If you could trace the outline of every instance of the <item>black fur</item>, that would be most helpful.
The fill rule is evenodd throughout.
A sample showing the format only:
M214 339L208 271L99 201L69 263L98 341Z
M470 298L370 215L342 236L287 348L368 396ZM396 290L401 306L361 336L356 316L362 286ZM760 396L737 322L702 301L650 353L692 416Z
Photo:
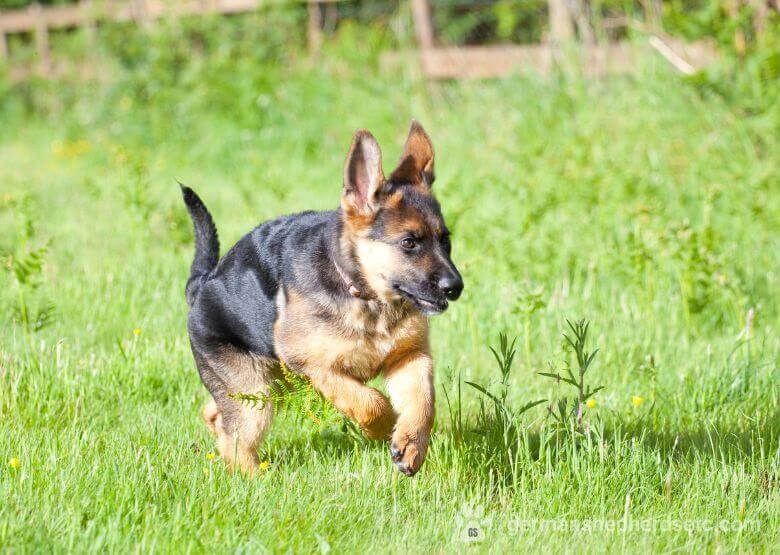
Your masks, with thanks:
M239 391L253 393L264 391L269 382L268 370L250 370L230 365L229 360L251 361L261 359L275 363L279 358L274 339L273 327L277 317L276 296L279 289L294 286L296 290L314 294L326 294L336 301L349 299L348 289L337 273L333 261L342 259L343 268L353 268L337 249L340 224L339 212L306 212L265 222L243 237L217 262L217 244L211 216L193 192L185 190L185 197L196 228L196 251L192 274L185 291L191 308L188 319L188 330L193 353L201 379L218 406L225 431L235 430L243 420L241 406L230 398L231 392ZM297 371L294 361L289 361L292 370Z
M194 352L208 353L226 345L260 356L278 358L273 339L273 327L277 314L275 299L280 286L294 286L296 290L319 295L327 295L336 302L350 299L348 288L337 273L334 260L357 282L359 277L349 256L340 252L339 243L341 220L339 211L307 212L283 217L261 224L237 242L217 264L213 249L216 244L216 232L198 236L198 228L204 229L204 222L208 222L213 230L212 218L193 191L185 188L185 202L188 197L195 199L197 210L190 209L196 228L196 252L192 275L187 286L187 297L191 307L188 326Z
M185 203L193 222L195 239L195 255L191 267L190 275L185 290L186 297L188 304L192 306L202 280L217 264L219 256L219 243L217 231L212 218L202 201L194 191L186 186L180 185Z

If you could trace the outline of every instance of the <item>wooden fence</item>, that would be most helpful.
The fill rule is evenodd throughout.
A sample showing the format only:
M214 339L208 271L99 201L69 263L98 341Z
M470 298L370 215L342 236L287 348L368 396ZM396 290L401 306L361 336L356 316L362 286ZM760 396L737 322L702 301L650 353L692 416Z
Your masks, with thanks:
M498 77L519 70L528 69L546 75L562 60L562 46L579 38L578 51L580 64L587 74L625 73L634 70L642 46L629 42L596 43L581 0L547 0L549 24L547 40L543 43L528 45L499 44L474 46L444 47L435 45L435 34L428 0L410 0L419 50L417 54L424 76L434 79L464 79ZM687 44L680 40L666 36L660 30L660 0L643 0L646 22L644 31L650 35L647 45L656 51L681 73L691 74L713 61L717 55L712 45L705 41ZM382 63L387 68L400 65L403 54L389 53L383 57ZM636 23L625 17L610 23L612 27L626 27Z
M266 0L174 0L166 2L158 0L83 0L75 4L48 6L33 4L26 9L0 11L0 61L9 58L7 35L11 33L34 33L37 50L43 70L47 74L51 68L51 50L49 44L49 30L83 27L88 30L94 30L99 23L104 21L119 22L131 21L141 25L162 17L178 17L190 15L231 14L251 12L263 7L282 3ZM308 27L309 41L314 49L320 44L319 4L335 3L342 0L308 0L310 23ZM307 0L292 0L302 2Z
M424 74L431 78L477 78L503 75L522 67L528 67L546 74L559 57L561 44L579 39L583 63L595 73L630 70L633 66L636 50L635 45L619 43L596 44L588 23L581 10L574 9L582 0L548 0L549 27L547 41L533 45L500 45L469 47L437 47L429 0L409 0L419 49L417 53ZM35 3L26 9L0 11L0 63L9 57L7 35L13 33L33 33L40 64L38 70L45 75L53 73L48 31L81 27L93 34L101 21L134 22L142 26L158 18L214 14L235 14L255 11L260 8L291 2L307 2L309 18L307 32L310 49L316 53L322 41L322 15L320 5L334 4L342 0L83 0L76 4L43 7ZM690 73L714 59L714 50L705 44L686 45L669 37L660 37L654 32L649 44L681 72ZM659 0L642 0L648 8L646 18L652 22ZM22 78L31 72L31 67L15 73ZM386 59L398 59L398 54L391 53Z

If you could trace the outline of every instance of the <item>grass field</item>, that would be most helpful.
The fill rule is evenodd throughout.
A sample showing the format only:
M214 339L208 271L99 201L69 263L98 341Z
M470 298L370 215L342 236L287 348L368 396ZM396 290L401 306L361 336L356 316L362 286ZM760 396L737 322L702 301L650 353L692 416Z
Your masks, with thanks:
M410 552L463 550L630 551L772 551L780 547L780 341L780 188L778 119L768 114L749 116L650 62L637 77L590 80L563 76L428 86L411 75L381 77L358 65L326 62L315 66L298 61L272 75L235 75L215 100L206 86L166 88L151 101L130 87L48 94L45 115L23 115L10 100L0 131L0 315L0 494L0 548L12 551L256 552L261 551ZM176 179L198 190L214 214L224 250L257 223L282 213L337 205L342 163L353 130L372 129L384 149L386 167L396 159L411 116L422 120L437 146L437 192L453 232L454 256L467 282L463 298L431 323L437 371L437 425L429 458L415 479L395 472L385 446L357 440L331 418L320 426L291 409L281 414L260 452L268 468L256 480L226 474L198 413L206 395L196 373L186 335L183 290L194 245ZM590 320L587 350L599 349L584 379L599 390L585 405L581 424L567 416L560 425L545 407L575 392L568 384L539 375L578 366L562 337L567 321ZM517 338L515 360L504 383L488 344L497 347L500 331ZM466 380L506 398L497 418L492 403ZM549 401L520 414L520 407L541 398ZM476 528L479 541L469 545L468 528Z

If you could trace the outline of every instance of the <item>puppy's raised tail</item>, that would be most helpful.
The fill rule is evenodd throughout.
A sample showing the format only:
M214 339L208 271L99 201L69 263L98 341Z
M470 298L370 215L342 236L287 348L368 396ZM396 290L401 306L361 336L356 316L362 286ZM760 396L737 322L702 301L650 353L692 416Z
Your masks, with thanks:
M211 215L202 201L192 189L180 184L184 201L186 205L194 225L195 244L195 253L191 268L191 273L186 285L185 292L187 302L191 307L205 277L216 267L219 257L219 242L216 228Z

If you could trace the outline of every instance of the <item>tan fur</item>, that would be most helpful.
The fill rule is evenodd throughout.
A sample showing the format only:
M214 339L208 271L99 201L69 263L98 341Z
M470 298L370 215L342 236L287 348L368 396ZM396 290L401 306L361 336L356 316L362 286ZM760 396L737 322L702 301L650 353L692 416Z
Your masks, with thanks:
M220 455L231 469L238 469L246 473L253 474L257 469L259 461L256 449L263 438L273 419L273 407L270 401L260 405L253 406L229 397L235 393L249 393L267 395L272 381L277 373L278 362L267 358L255 356L224 348L218 355L207 359L208 364L223 375L230 376L226 394L211 402L207 403L203 413L209 429L216 434L218 448Z
M399 238L410 233L419 236L438 236L443 232L437 221L427 221L418 211L411 207L402 204L387 214L387 221L384 230L388 237L395 238ZM399 195L403 200L403 192L398 192L393 195L394 197Z
M365 432L367 436L373 439L389 439L395 420L395 415L389 401L377 390L350 376L338 371L314 368L306 372L313 386L327 398L331 400L336 408L359 425Z
M387 278L392 275L403 262L396 247L384 242L371 240L367 238L355 238L355 250L364 279L378 297L386 301L391 301L399 297L388 285Z
M389 366L385 372L385 380L393 406L399 415L391 442L392 449L398 452L398 461L404 471L416 472L424 460L427 453L431 431L434 420L434 406L435 398L433 380L433 362L427 351L420 350L409 352Z
M384 206L389 210L393 210L398 208L400 206L404 196L402 191L396 191L388 196L384 202Z
M355 133L348 154L344 169L344 187L341 204L349 219L358 222L373 218L381 188L385 180L382 168L382 161L381 150L376 140L371 133L365 130L360 130Z
M420 124L413 120L405 144L403 153L398 166L390 177L391 180L405 181L420 187L427 188L432 184L435 178L434 173L434 150L430 139Z
M207 427L212 434L216 436L218 434L217 427L218 418L221 421L219 410L215 400L211 397L204 406L202 414Z
M379 391L364 384L376 376L389 364L394 364L408 353L427 349L428 323L426 318L415 312L408 312L405 307L355 300L343 309L337 322L313 316L319 308L314 300L306 298L294 291L287 291L283 308L275 326L275 337L282 359L289 365L309 377L314 387L334 403L335 407L364 428L370 437L384 438L388 436L396 417L390 403Z
M403 192L397 191L388 197L383 203L386 208L386 223L383 230L386 240L379 241L371 239L368 233L372 220L366 217L352 218L341 240L343 249L347 252L353 251L358 262L361 274L372 291L384 302L394 302L400 300L399 294L389 286L388 278L398 272L398 268L404 267L408 262L396 246L390 243L399 241L410 234L419 237L441 235L442 229L434 222L427 222L417 210L402 205ZM432 266L437 262L434 256L429 254L415 261L416 267L429 273ZM387 208L392 205L393 209Z

